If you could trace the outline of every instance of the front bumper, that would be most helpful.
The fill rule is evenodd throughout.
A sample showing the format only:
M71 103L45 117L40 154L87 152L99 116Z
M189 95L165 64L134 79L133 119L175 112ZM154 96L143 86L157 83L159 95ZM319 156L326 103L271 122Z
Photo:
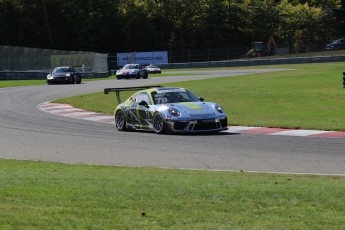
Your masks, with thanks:
M118 79L127 78L136 78L137 77L137 73L133 74L116 74L116 78Z
M65 83L70 81L70 77L64 76L62 77L51 77L47 78L47 82L50 83Z
M161 70L148 70L148 73L156 74L154 73L160 74L161 72Z
M225 130L229 129L228 128L227 121L227 117L223 117L221 118L197 120L188 120L184 121L180 120L167 120L167 123L171 131L176 132L215 132Z

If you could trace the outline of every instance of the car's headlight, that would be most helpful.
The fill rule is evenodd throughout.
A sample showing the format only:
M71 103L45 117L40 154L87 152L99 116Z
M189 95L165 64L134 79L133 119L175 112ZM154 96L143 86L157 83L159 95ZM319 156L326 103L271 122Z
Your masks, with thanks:
M177 109L173 108L169 108L168 112L172 115L175 116L179 116L180 114L180 113Z
M217 111L220 113L224 113L224 112L221 106L217 104L218 105L215 105L216 112Z
M70 75L70 73L67 73L66 76L69 77Z

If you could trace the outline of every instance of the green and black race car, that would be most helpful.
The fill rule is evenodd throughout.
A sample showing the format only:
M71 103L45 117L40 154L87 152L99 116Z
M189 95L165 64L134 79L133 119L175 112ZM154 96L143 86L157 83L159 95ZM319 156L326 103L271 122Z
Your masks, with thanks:
M183 132L217 132L228 129L227 120L227 116L220 105L212 102L205 102L203 98L198 98L188 90L181 88L152 86L150 87L108 88L104 89L104 93L115 92L119 103L114 112L115 121L115 125L119 131L132 130L149 130L158 133ZM140 90L134 94L123 103L120 102L120 91L127 91L130 90Z

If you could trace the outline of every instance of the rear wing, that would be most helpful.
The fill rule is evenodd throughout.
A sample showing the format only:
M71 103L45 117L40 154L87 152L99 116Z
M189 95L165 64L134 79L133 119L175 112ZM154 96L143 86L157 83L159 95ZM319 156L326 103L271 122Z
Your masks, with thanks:
M129 91L142 90L146 89L162 87L163 86L144 86L142 87L130 87L114 88L105 88L104 90L104 94L109 94L109 92L114 92L116 93L116 97L119 105L121 103L120 92L121 91Z

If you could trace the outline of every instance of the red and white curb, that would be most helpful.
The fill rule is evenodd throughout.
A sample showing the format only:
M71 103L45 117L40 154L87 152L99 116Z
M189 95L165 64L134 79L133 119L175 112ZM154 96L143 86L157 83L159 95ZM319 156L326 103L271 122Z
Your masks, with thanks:
M264 134L268 135L285 136L293 136L308 137L306 136L313 137L317 137L338 138L345 138L345 132L332 131L314 130L291 129L275 128L256 127L234 126L230 126L228 130L225 132L234 133L255 134Z
M224 132L231 133L256 134L260 134L282 136L293 136L308 137L306 136L315 137L340 138L345 138L345 132L332 131L312 130L291 129L275 128L256 127L236 126L229 126L227 131ZM100 113L86 111L81 109L75 108L67 104L63 104L46 102L38 105L38 108L43 111L53 114L63 116L93 121L109 123L114 123L114 116L105 115Z
M66 104L63 104L46 102L45 103L39 104L38 107L40 110L53 114L62 116L75 118L87 120L92 121L102 122L109 123L114 123L114 118L115 117L106 115L99 113L86 111L81 109L75 108L70 105Z

